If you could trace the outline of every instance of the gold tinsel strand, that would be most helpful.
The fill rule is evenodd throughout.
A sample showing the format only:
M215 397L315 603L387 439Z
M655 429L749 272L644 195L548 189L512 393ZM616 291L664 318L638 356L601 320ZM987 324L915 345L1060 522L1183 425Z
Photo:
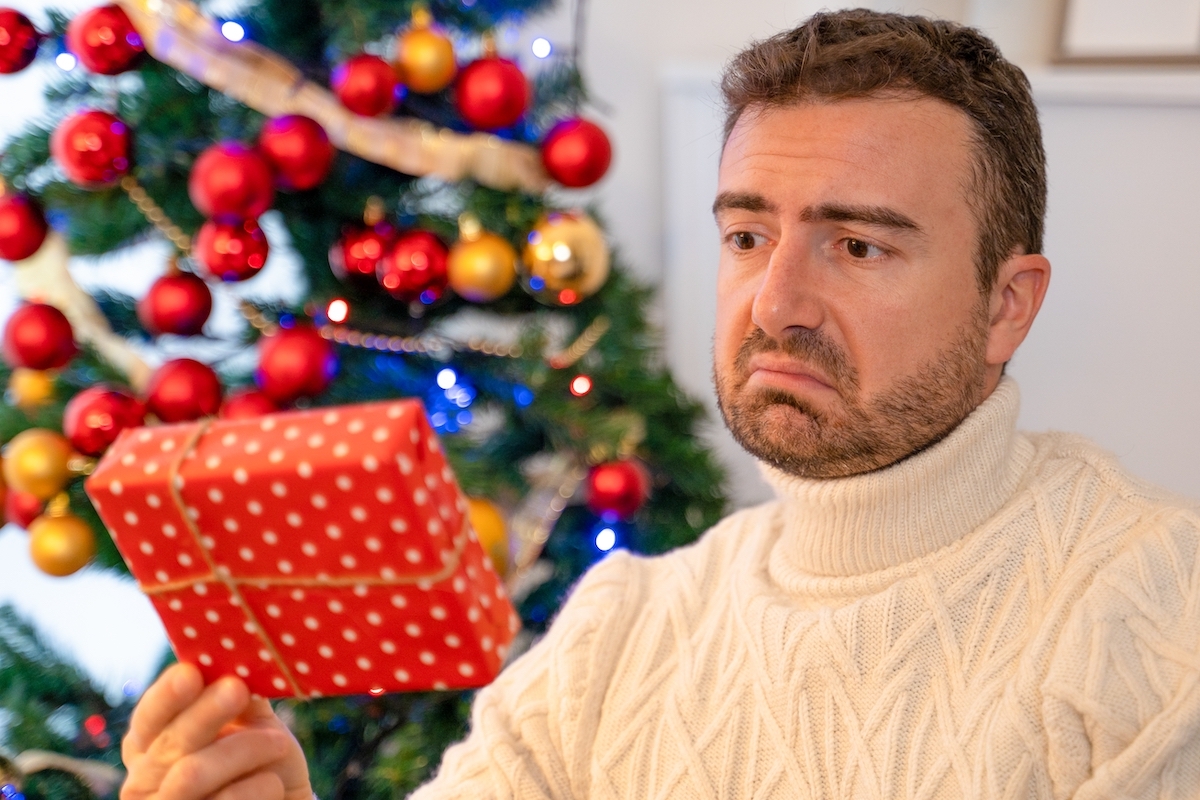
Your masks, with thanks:
M611 327L611 322L608 317L601 315L596 317L574 342L564 351L547 359L548 365L555 369L565 369L575 364L591 350Z
M148 194L135 178L130 175L126 175L120 180L120 185L143 216L171 241L178 250L186 254L191 250L191 238L177 225L169 218L163 210Z
M510 345L474 337L464 343L433 334L405 337L368 332L341 325L327 324L320 327L319 331L324 338L347 346L384 352L425 354L437 350L467 351L496 357L519 358L524 354L521 345ZM611 321L601 314L564 351L546 358L548 365L555 369L565 369L575 364L591 350L611 327ZM248 321L259 330L265 332L272 324L252 305L243 302L242 310Z

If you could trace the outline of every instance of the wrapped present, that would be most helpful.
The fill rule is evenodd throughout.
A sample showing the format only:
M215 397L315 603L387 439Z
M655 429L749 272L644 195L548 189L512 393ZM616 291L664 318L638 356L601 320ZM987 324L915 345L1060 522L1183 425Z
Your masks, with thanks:
M138 583L157 608L178 658L197 665L208 681L229 673L243 677L253 691L268 697L321 695L477 687L495 678L519 623L500 581L467 521L467 505L418 401L407 400L273 414L258 419L203 422L128 430L113 444L86 484L87 491Z

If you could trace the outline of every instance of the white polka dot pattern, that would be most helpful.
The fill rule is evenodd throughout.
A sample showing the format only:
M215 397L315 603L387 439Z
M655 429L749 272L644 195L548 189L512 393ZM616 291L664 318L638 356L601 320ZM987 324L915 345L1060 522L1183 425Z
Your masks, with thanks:
M477 687L498 674L516 617L474 536L463 534L466 504L418 402L401 401L276 414L254 421L218 421L180 463L195 428L190 424L127 431L113 446L86 484L117 544L162 617L179 658L199 665L207 681L229 673L242 676L254 691L272 698L300 693L318 696L365 692ZM174 483L208 550L202 548L181 516L167 481L177 463L182 465ZM222 575L238 583L243 604L221 580Z

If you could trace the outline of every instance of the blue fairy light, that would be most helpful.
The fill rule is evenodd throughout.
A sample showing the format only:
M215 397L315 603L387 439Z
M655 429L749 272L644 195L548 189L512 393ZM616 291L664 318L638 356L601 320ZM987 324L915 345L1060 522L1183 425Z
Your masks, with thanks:
M543 278L535 275L530 278L529 282L531 290L540 291L545 288L545 282Z
M444 367L435 374L433 384L426 392L426 407L429 414L430 424L438 431L444 433L453 433L470 424L474 416L466 411L472 404L479 393L469 380L453 368Z
M534 392L525 386L518 385L513 388L513 393L514 401L518 407L525 408L532 404L535 398Z

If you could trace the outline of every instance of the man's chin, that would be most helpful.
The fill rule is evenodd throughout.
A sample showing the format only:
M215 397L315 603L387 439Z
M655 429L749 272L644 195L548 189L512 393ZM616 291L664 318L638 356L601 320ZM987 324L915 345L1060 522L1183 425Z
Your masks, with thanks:
M819 417L813 410L788 402L767 402L750 404L733 408L722 407L725 425L739 444L753 456L773 464L780 461L791 462L798 456L803 459L807 453L795 453L797 449L804 450L804 442L816 439Z

